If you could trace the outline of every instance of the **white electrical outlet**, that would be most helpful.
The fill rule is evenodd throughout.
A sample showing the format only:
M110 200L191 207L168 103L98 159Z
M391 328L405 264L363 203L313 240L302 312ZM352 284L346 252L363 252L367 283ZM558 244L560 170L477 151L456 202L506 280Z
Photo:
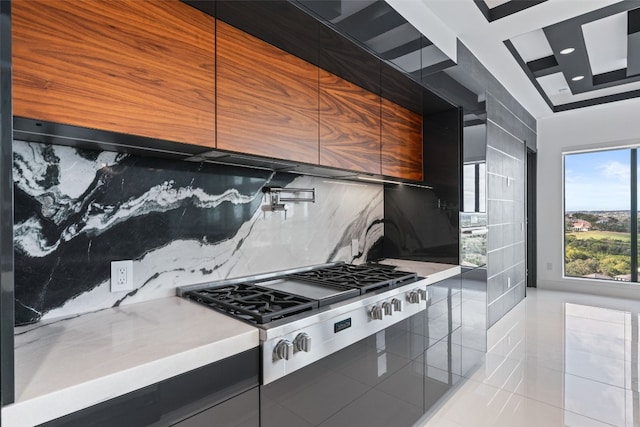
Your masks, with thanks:
M125 260L123 261L111 261L111 292L116 292L129 291L133 289L133 260Z
M352 256L356 256L359 255L359 243L358 239L352 239L351 244L351 254Z

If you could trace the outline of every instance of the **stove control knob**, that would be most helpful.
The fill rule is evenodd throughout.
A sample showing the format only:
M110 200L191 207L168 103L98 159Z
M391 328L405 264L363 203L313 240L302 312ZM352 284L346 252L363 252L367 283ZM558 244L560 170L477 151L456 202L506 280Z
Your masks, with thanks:
M420 302L420 297L416 289L412 291L408 292L406 296L407 297L407 301L411 304L416 304Z
M391 299L391 303L395 312L401 312L402 310L402 301L396 298Z
M289 360L293 356L294 348L293 344L287 340L280 340L274 348L273 353L273 361L284 359Z
M375 305L370 309L369 314L371 320L382 320L383 318L383 311L381 307L376 305Z
M293 342L294 347L294 351L300 351L309 352L311 349L311 338L308 334L304 333L299 333L296 337Z
M428 300L428 291L424 289L419 289L418 292L419 295L421 300L424 301Z
M382 305L382 309L384 310L384 314L385 316L389 316L393 314L393 309L391 303L387 302L383 302Z

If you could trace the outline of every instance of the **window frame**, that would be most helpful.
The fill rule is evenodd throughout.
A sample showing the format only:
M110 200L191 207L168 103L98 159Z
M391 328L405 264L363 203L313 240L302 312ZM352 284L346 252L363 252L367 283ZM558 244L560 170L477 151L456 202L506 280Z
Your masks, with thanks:
M562 236L562 250L561 252L562 278L572 280L586 280L590 282L599 282L608 284L629 285L636 285L640 284L638 277L638 208L638 198L639 200L638 187L638 145L631 146L615 146L581 150L562 151L562 208L561 212ZM630 206L629 210L630 214L630 265L631 281L624 281L612 279L592 278L577 276L569 276L566 272L566 234L565 230L566 208L566 158L570 155L602 152L615 151L618 150L630 150L629 166L630 170Z

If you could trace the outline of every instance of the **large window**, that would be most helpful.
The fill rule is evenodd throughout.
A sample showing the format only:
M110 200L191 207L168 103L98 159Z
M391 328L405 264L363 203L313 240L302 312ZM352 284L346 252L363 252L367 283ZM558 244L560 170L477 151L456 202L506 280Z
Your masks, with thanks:
M480 162L468 163L463 165L463 212L486 212L486 162Z
M486 163L482 161L480 162L472 162L464 164L463 169L463 208L460 215L461 237L460 242L461 264L465 266L479 266L486 265L487 248L486 185Z
M619 149L603 151L571 154L564 155L565 187L564 236L565 276L629 282L637 280L637 154L636 149Z

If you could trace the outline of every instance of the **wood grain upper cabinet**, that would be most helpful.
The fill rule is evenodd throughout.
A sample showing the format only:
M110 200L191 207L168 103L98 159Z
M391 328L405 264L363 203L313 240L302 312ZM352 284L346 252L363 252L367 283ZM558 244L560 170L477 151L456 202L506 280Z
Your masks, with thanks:
M418 181L423 181L423 150L422 127L422 116L382 97L381 107L382 175Z
M320 165L362 172L377 174L381 174L380 159L380 97L327 71L320 70Z
M14 115L34 119L207 146L214 146L215 126L215 19L177 0L82 0L29 0L12 2L13 61L13 101Z
M318 164L318 68L284 51L218 20L217 27L217 148L226 150L315 164Z

